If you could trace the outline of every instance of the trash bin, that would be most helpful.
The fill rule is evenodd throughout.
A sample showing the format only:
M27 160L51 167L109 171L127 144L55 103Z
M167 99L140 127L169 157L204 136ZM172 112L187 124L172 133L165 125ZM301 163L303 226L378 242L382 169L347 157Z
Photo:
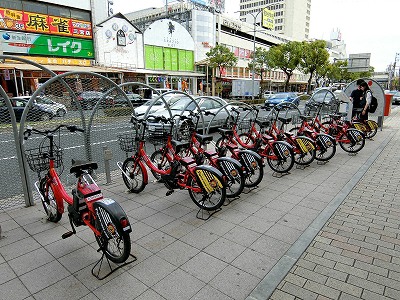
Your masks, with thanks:
M391 94L385 94L384 112L384 116L389 116L391 112L391 107L392 99L393 95Z

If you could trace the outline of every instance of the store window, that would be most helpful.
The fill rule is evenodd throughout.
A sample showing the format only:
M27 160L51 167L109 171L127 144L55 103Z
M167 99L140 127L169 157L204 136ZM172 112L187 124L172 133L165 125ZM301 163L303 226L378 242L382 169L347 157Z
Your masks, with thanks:
M52 16L59 16L67 18L69 18L71 17L70 10L69 8L58 6L53 5L49 5L48 8L48 14Z
M0 2L0 7L2 7L17 10L22 10L22 3L21 1L11 0L3 0L1 1Z
M35 2L27 1L22 1L22 10L29 12L32 12L42 14L48 14L47 5Z

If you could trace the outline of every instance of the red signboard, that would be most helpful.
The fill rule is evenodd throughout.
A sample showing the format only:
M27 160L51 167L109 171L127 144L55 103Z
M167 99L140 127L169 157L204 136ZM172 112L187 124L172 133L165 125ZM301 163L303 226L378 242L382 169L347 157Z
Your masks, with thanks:
M42 14L8 9L0 7L0 29L23 31L58 35L71 36L82 38L92 38L92 27L91 22L84 21L62 17L53 16Z

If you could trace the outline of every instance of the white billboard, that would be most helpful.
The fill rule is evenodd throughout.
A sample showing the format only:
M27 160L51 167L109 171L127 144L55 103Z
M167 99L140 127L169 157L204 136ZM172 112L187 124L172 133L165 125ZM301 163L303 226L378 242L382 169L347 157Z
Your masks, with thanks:
M144 44L169 48L173 48L194 51L194 41L192 37L185 27L176 22L169 19L164 19L153 22L145 31L144 34Z

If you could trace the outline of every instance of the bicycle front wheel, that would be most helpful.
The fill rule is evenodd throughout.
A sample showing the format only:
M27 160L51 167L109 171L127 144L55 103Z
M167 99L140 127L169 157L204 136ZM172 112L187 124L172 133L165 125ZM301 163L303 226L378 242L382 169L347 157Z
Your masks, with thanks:
M57 203L54 197L54 194L51 187L47 184L47 178L43 178L40 182L39 188L41 195L41 201L43 205L48 220L55 223L59 221L61 219L62 215L58 210Z
M198 207L207 211L213 211L219 209L223 204L226 198L226 189L224 185L221 177L217 174L207 170L208 174L205 175L209 178L213 178L210 187L206 187L202 184L199 184L198 179L194 177L190 176L188 179L187 184L189 188L189 195L192 200Z
M128 258L130 254L131 248L131 244L130 237L129 233L123 231L122 227L114 225L113 219L109 212L103 208L98 208L97 210L99 214L96 218L96 228L101 232L101 236L95 235L96 240L100 248L109 260L115 263L121 263L125 262ZM105 226L101 226L102 222Z
M145 179L145 170L143 170L144 167L140 164L133 158L129 156L124 162L122 166L123 173L122 176L124 182L126 186L129 190L130 192L137 193L138 193L144 190L146 184Z

